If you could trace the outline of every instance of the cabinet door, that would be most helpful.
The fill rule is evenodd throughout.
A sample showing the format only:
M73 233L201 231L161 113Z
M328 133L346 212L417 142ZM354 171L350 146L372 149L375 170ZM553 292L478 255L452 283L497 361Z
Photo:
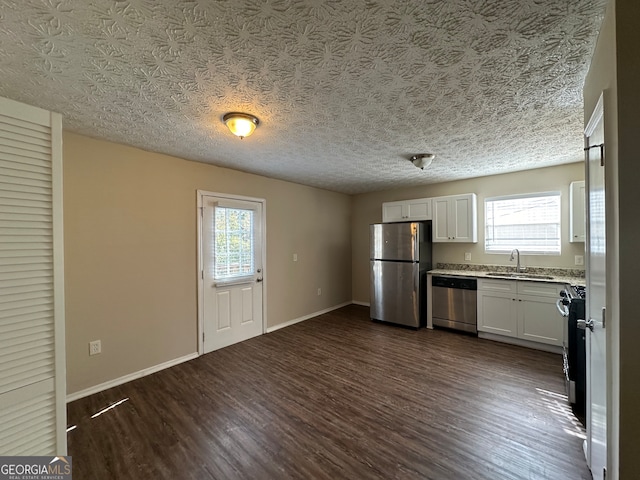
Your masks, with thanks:
M406 209L408 220L414 221L428 220L432 220L432 202L430 198L424 198L422 199L410 200L406 202Z
M437 198L433 200L433 219L434 217L433 226L433 242L446 242L450 241L449 228L449 198Z
M387 202L383 203L383 223L395 222L432 220L432 202L430 198L421 198L412 200L392 202Z
M478 331L513 337L517 337L517 323L516 300L514 295L506 293L501 293L490 291L478 291L478 310L477 314L478 326Z
M468 194L454 197L450 200L451 204L449 207L450 213L450 217L449 221L450 229L449 233L452 241L457 242L477 242L476 198L475 194Z
M559 346L562 346L563 342L564 323L566 319L560 316L556 307L556 299L544 296L536 296L520 295L518 299L518 333L520 338L536 342Z
M579 181L577 182L572 182L570 186L570 242L585 242L585 188L585 181Z
M526 296L547 297L551 298L554 303L560 296L560 292L567 286L566 284L528 281L517 281L517 292L520 297Z
M477 222L476 218L477 214L476 197L475 193L443 197L438 197L433 199L433 218L434 222L433 231L433 242L458 242L462 243L477 242Z
M383 209L382 220L384 223L405 221L404 215L407 214L402 210L405 206L405 202L387 202L382 204Z

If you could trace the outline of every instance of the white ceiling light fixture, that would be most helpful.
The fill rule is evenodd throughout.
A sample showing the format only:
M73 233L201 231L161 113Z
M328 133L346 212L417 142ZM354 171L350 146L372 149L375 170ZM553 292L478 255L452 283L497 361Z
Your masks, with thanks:
M259 124L258 118L252 115L238 112L231 112L224 115L222 119L231 132L232 133L242 139L251 135Z
M418 154L412 156L409 160L418 168L423 169L430 166L436 154L428 153Z

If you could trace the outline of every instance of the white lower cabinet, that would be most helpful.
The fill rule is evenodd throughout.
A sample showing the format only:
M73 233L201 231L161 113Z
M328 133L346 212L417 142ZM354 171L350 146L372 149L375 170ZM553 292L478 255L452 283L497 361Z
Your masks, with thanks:
M514 280L484 279L478 279L478 331L511 337L556 346L562 346L564 328L563 319L559 314L556 307L556 302L564 285L560 284Z
M490 280L479 279L477 297L478 304L477 313L478 330L501 335L516 337L518 333L517 328L516 291L516 281Z

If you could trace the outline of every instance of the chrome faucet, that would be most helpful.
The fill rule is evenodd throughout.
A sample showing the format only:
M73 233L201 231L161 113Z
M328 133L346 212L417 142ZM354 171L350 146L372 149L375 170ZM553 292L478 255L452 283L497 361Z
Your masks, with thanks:
M514 259L514 253L517 260L516 271L518 273L520 273L524 271L524 267L521 267L520 260L520 253L518 249L513 249L511 252L509 261L513 261Z

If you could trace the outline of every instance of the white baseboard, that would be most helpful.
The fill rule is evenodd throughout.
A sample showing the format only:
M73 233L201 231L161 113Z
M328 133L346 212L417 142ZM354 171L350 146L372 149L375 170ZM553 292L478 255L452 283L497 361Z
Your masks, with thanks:
M68 394L66 399L67 403L108 389L145 376L196 358L200 355L196 352L144 369L126 375L113 380L108 381L80 391Z
M157 372L164 369L171 367L198 357L198 351L181 357L117 378L74 393L68 394L66 399L67 403L71 402L125 383ZM301 317L267 328L265 333L269 333L335 310L351 304L356 304L366 306L370 305L360 302L351 301L342 303L326 309Z
M275 331L295 324L303 321L332 311L343 307L351 304L354 302L349 301L317 312L284 322L280 324L267 328L265 333L271 333Z
M481 338L510 344L558 354L562 354L562 347L535 342L511 337L484 332L478 332L478 337Z
M352 304L363 306L370 307L370 303L368 302L363 302L354 300L353 299Z

